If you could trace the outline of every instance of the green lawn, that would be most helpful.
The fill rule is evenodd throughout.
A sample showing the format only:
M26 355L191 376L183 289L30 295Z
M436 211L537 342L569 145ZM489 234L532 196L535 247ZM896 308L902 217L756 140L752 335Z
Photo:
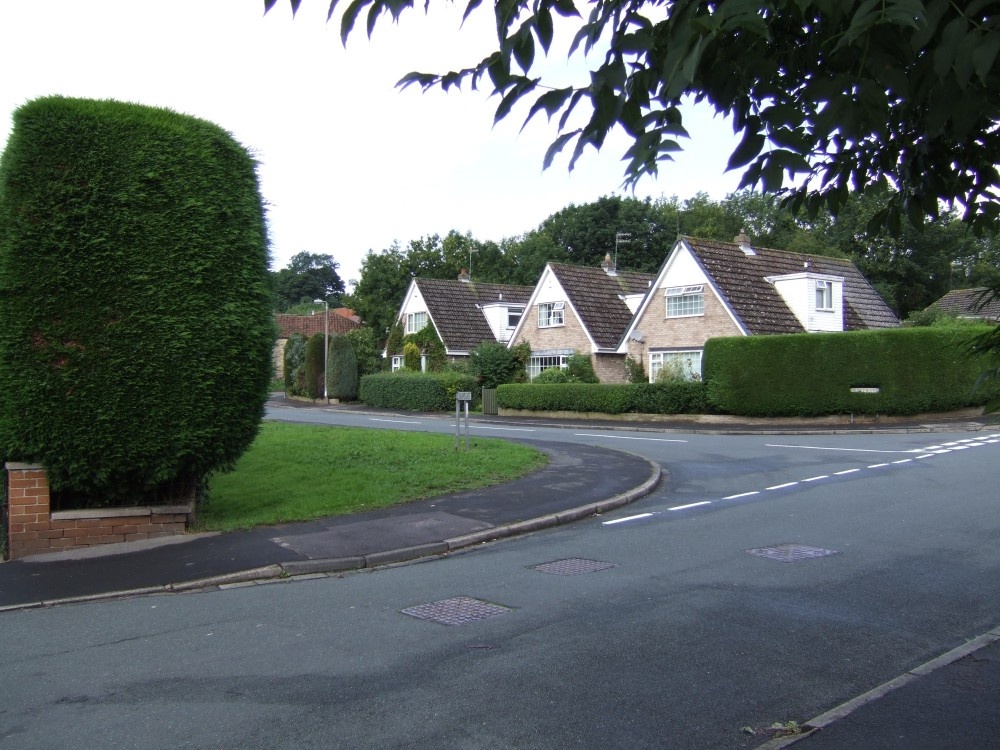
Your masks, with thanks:
M469 451L455 450L455 435L434 434L265 422L256 441L240 460L233 472L211 478L206 502L197 507L196 530L229 530L350 513L490 485L517 478L545 465L546 456L533 448L496 439L472 438Z

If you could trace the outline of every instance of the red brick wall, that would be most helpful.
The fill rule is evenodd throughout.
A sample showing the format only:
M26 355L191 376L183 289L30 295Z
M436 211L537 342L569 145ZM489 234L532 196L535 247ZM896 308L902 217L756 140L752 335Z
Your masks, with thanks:
M79 549L96 545L147 539L184 533L192 511L192 505L168 506L153 506L50 512L49 488L44 468L38 465L9 462L6 466L8 477L8 551L10 559L52 551Z

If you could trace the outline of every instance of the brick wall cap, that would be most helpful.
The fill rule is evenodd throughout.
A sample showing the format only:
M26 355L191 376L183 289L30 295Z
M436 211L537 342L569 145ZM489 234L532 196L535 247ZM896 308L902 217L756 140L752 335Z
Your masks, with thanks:
M43 470L44 466L40 464L11 461L5 462L5 469L9 471L12 470Z
M146 506L102 508L77 510L57 511L51 513L51 520L70 520L143 516L183 514L190 515L193 511L193 507L190 503L186 505L160 506Z

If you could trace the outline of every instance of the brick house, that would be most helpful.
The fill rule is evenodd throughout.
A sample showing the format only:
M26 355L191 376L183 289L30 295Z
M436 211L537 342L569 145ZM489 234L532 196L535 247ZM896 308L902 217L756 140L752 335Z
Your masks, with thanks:
M278 331L278 335L273 352L273 360L275 377L283 378L284 349L288 339L293 333L299 333L309 337L317 333L324 333L326 316L323 311L310 315L276 314L276 320ZM361 326L359 319L347 307L329 310L329 336L344 334Z
M412 278L396 318L403 327L404 334L416 333L428 325L433 326L445 349L445 355L451 362L468 357L471 350L483 342L492 341L507 343L525 308L533 287L479 282L472 281L464 269L456 280ZM401 351L388 352L384 355L391 358L391 370L399 370L404 360Z
M898 318L850 260L754 247L743 232L730 243L679 236L621 339L617 352L642 362L651 382L664 365L678 364L689 377L700 377L702 352L705 342L712 337L862 330L899 326Z
M567 358L575 352L589 355L601 382L625 382L624 353L619 351L620 342L639 304L646 294L654 276L650 274L617 271L609 256L599 268L553 263L547 264L527 303L527 313L522 317L509 342L509 347L526 341L533 351L527 372L532 379L545 369L565 366Z

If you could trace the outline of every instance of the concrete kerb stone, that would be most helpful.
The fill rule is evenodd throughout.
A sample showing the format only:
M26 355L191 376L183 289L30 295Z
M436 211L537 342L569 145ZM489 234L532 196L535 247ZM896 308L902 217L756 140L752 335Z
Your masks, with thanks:
M442 541L392 550L366 555L364 559L366 568L370 568L437 555L446 554L449 550L447 542Z
M847 716L863 706L881 698L888 694L989 645L1000 640L1000 626L973 639L890 680L806 722L802 726L805 731L800 734L775 738L758 746L755 750L781 750L821 730L825 727Z
M275 564L266 566L251 569L179 583L168 584L165 588L170 591L178 592L211 587L226 584L266 578L273 578L283 575L282 566Z
M292 576L299 576L307 574L315 574L335 573L359 569L365 567L365 559L362 555L354 557L330 558L298 561L289 561L280 564L285 574Z

